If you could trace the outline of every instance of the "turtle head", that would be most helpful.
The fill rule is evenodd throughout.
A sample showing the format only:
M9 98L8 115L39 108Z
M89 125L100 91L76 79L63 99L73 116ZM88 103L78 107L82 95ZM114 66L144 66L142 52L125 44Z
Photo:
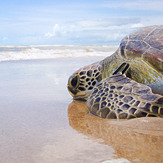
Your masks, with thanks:
M92 90L96 84L102 80L101 67L101 66L99 63L99 62L88 66L86 66L80 69L75 72L69 77L67 86L68 90L73 98L76 99L84 99L88 97L92 91Z

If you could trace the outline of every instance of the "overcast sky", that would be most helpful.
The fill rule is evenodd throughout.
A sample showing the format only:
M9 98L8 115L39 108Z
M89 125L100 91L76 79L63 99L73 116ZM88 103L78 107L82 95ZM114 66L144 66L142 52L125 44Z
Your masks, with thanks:
M163 24L163 0L133 0L135 1L127 0L44 0L6 0L0 2L0 45L118 45L122 38L127 34L141 27L149 25L159 24Z

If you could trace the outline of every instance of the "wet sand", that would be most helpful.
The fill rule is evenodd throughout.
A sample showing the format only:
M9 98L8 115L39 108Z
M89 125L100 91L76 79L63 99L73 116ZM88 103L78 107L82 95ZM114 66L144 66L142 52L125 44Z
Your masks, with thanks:
M104 120L89 114L84 101L73 101L66 88L68 78L74 70L87 64L97 61L102 58L75 58L77 59L68 58L66 59L44 60L18 61L6 62L0 63L0 91L1 89L0 98L0 163L31 163L78 162L92 162L96 163L103 162L161 162L163 161L163 119L157 118L142 118L126 121Z

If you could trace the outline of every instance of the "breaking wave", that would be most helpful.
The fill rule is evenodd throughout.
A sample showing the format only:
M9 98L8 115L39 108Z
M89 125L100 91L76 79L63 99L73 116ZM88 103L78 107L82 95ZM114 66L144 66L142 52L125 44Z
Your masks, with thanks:
M48 59L72 57L94 57L98 56L99 57L108 56L114 53L118 47L119 46L78 46L74 45L64 46L53 46L47 45L49 46L43 45L39 45L41 46L0 46L0 61L20 60L39 59Z

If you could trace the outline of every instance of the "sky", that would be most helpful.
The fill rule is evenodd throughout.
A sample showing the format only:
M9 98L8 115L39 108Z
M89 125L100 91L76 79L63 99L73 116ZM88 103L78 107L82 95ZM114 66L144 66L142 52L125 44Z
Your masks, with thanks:
M0 2L0 45L118 45L123 37L128 34L135 30L145 26L152 25L163 24L163 0L133 0L135 1L127 0L44 0L6 0Z

